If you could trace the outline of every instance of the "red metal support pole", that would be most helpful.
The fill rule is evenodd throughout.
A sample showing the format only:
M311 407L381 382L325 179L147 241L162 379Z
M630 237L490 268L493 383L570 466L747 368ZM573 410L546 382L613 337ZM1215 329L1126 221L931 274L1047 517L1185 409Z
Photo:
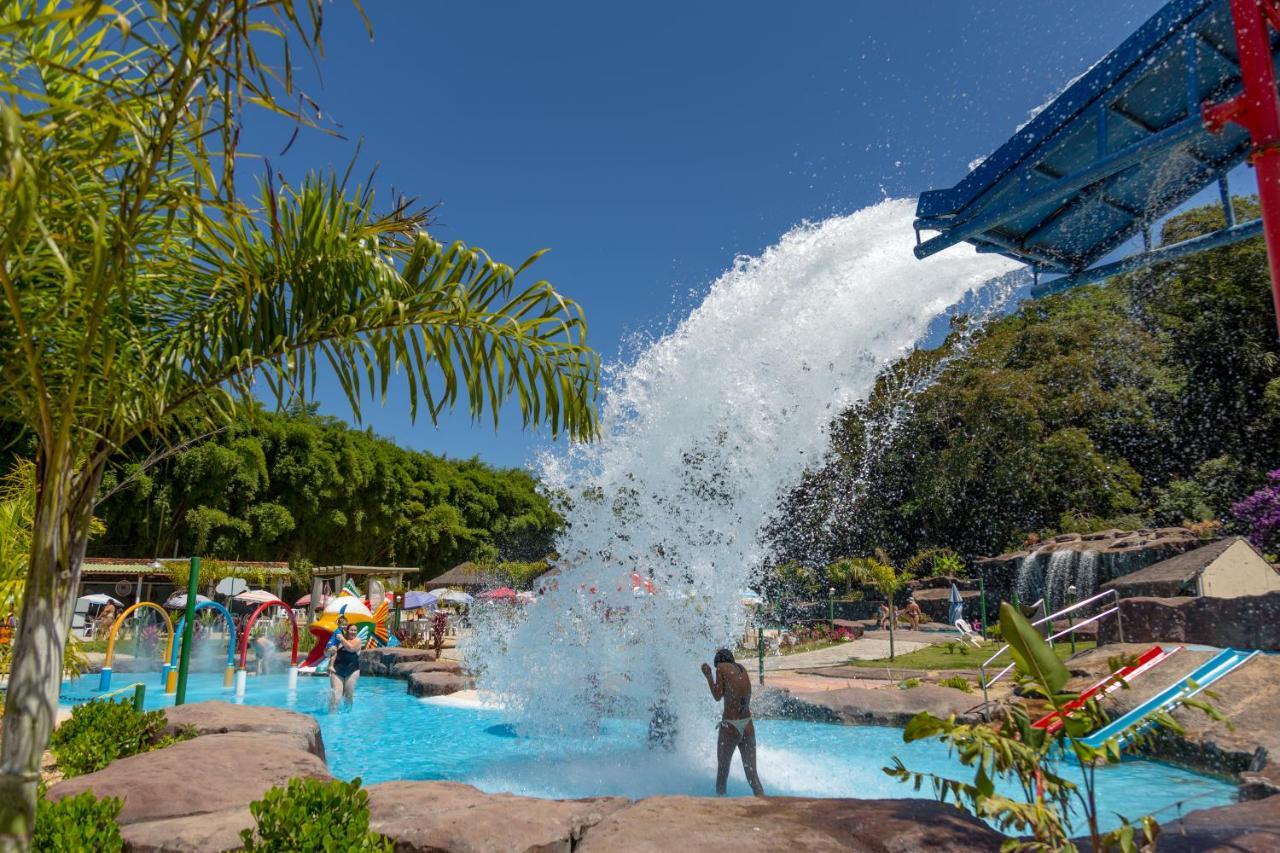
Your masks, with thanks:
M1228 122L1235 122L1249 131L1253 146L1249 161L1255 167L1278 331L1280 331L1280 109L1268 27L1268 22L1280 29L1280 0L1231 0L1230 4L1239 58L1243 88L1239 96L1217 105L1204 104L1202 108L1202 120L1210 133L1218 133Z

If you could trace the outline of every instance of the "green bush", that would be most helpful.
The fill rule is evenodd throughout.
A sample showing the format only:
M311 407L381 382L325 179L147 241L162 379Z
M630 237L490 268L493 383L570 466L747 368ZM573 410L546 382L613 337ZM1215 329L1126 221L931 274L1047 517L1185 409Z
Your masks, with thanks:
M941 686L954 688L962 691L966 693L972 692L972 688L969 682L963 676L953 676L942 680L939 682Z
M195 736L195 730L185 726L175 736L165 735L167 719L163 711L137 712L129 702L98 700L75 706L71 717L55 731L50 741L50 747L57 760L58 768L66 778L100 770L116 759L160 748Z
M113 853L125 849L116 819L121 807L121 800L113 797L98 799L90 792L86 791L78 795L67 797L57 802L51 802L43 798L38 801L33 839L33 849L45 853L81 853L86 850L101 853Z
M901 689L913 689L920 686L921 682L919 678L911 677L899 683L898 687Z
M242 830L241 835L246 850L277 851L391 851L395 848L391 840L369 830L368 793L362 789L359 777L350 782L290 779L286 788L276 787L266 792L262 799L251 803L250 810L256 822L256 830Z

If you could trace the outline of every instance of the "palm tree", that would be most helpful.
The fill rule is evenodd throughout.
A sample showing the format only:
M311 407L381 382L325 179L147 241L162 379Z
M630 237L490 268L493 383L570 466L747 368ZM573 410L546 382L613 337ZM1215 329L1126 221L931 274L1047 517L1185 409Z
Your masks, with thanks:
M40 758L54 723L62 654L97 490L112 456L127 444L158 450L250 415L257 397L282 405L306 395L321 368L337 377L357 418L362 398L385 394L392 376L404 375L414 416L422 405L431 419L463 398L474 417L497 415L507 402L517 403L525 423L586 440L594 434L597 363L580 309L544 281L518 286L515 280L535 257L516 270L462 244L443 245L427 234L428 212L401 198L379 206L371 189L352 185L348 176L312 175L293 185L264 172L256 201L237 195L238 139L246 109L259 108L309 126L322 121L291 76L298 54L321 54L322 0L140 0L116 6L67 0L6 0L0 13L0 212L0 421L24 425L35 439L35 503L24 599L7 697L0 765L0 851L29 846Z
M828 568L829 577L841 580L847 584L860 584L871 587L886 598L889 612L890 661L895 658L894 634L896 621L896 609L893 596L904 586L906 581L889 562L884 553L878 553L876 557L845 558L834 562Z

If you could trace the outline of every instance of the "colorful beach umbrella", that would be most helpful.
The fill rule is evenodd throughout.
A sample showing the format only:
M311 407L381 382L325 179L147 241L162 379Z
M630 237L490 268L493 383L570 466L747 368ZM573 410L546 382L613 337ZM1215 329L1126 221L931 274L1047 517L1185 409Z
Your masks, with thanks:
M512 589L508 587L501 587L494 590L480 594L477 598L483 601L499 601L503 600L514 601L518 594Z
M409 591L403 595L400 609L404 610L427 609L427 608L434 609L439 600L440 596L435 593L419 591Z

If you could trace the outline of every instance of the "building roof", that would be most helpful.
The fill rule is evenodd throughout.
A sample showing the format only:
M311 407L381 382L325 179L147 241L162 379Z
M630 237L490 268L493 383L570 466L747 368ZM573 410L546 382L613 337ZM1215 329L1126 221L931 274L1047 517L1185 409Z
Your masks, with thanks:
M1163 216L1244 160L1251 146L1247 131L1233 123L1215 135L1206 130L1199 111L1202 101L1220 103L1241 90L1240 72L1229 4L1226 0L1172 0L1119 46L1072 83L954 187L921 193L915 228L940 232L915 249L920 258L962 241L1030 264L1035 270L1065 275L1040 286L1047 292L1261 233L1260 219L1230 227L1200 240L1131 255L1122 261L1093 266Z
M1243 537L1233 536L1224 538L1114 579L1104 584L1103 589L1113 588L1124 591L1137 587L1147 590L1155 590L1175 596L1195 580L1203 571L1236 542L1244 542L1253 550L1253 546Z
M130 557L126 558L86 557L82 564L81 573L88 576L119 575L169 577L168 571L164 568L156 568L151 564L155 561L144 558ZM235 561L220 561L223 565L232 569L241 568L249 572L260 573L269 577L283 577L290 574L288 562ZM160 559L161 564L177 563L186 564L190 558Z
M364 576L402 575L418 571L417 567L393 567L371 566L340 565L313 567L312 572L313 577Z
M427 581L424 586L428 590L436 589L450 586L473 587L486 587L491 586L498 580L493 573L483 571L477 564L471 561L467 561Z

